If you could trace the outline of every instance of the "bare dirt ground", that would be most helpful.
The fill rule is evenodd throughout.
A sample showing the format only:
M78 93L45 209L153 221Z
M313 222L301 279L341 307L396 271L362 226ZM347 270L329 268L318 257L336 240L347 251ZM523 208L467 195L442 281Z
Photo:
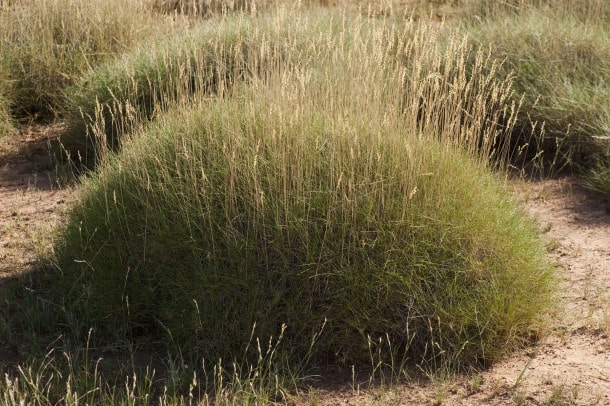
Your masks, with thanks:
M72 191L67 188L59 188L49 171L52 167L48 150L48 144L62 128L60 124L28 127L18 132L7 134L0 139L0 280L28 270L39 255L50 248L51 240L50 230L57 224L65 210Z
M435 377L406 385L371 388L355 379L345 385L330 385L330 389L313 389L298 400L296 404L343 405L408 405L412 404L475 405L610 405L610 202L592 196L578 186L574 178L534 182L516 181L510 185L531 216L537 221L549 248L551 258L557 263L561 280L561 305L552 319L550 333L535 346L526 349L484 371L465 376ZM0 150L0 280L30 270L36 257L51 247L50 231L59 224L74 193L70 188L58 188L49 174L47 143L60 129L59 125L31 127L2 139Z

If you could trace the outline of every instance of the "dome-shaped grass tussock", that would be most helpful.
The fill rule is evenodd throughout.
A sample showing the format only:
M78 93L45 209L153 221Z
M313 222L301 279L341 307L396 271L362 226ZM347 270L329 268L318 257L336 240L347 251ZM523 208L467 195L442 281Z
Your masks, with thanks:
M256 334L262 338L278 333L283 323L287 325L283 343L297 359L308 352L313 336L326 324L313 349L315 358L356 361L370 360L367 338L384 337L395 352L404 351L416 358L441 354L458 362L492 361L539 330L542 313L550 303L552 272L533 228L485 166L446 146L405 134L397 123L355 116L338 118L312 107L278 109L274 104L249 103L237 98L209 101L191 109L174 110L133 139L101 171L84 181L81 201L72 211L62 241L56 246L60 272L55 274L55 301L86 326L94 326L99 335L129 332L134 336L171 337L171 343L208 359L240 357L256 322Z

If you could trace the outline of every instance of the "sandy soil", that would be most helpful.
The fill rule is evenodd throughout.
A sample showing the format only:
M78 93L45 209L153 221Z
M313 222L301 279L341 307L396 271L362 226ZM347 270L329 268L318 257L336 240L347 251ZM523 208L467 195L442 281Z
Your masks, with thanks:
M42 254L51 247L50 230L57 224L65 210L72 191L67 188L59 188L48 172L51 168L48 144L61 130L60 124L28 127L18 132L5 135L0 141L0 280L28 270L39 254Z
M573 178L534 182L513 182L511 186L530 214L538 223L550 250L550 256L558 264L561 280L561 304L551 322L551 332L534 347L527 348L487 370L466 376L436 377L407 385L372 388L356 379L344 385L325 385L323 389L313 389L296 400L297 404L341 405L432 404L461 405L506 405L547 404L610 405L610 203L590 195L576 184ZM2 140L0 152L0 280L30 269L37 255L50 248L50 230L60 222L73 195L73 190L58 187L48 174L46 144L61 130L59 125L32 127Z

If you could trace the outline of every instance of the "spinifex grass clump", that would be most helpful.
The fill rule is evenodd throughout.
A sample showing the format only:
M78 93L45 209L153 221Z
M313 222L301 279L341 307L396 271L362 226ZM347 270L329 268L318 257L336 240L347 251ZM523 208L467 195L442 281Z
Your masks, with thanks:
M36 115L47 117L60 111L63 106L63 88L73 82L76 77L99 62L125 50L154 29L157 25L153 24L143 0L127 1L107 0L103 1L83 0L70 1L64 0L22 0L14 2L0 2L0 60L6 61L11 80L14 84L14 91L10 96L11 108L14 115L20 118Z
M537 123L537 129L544 127L544 131L535 131L536 136L529 140L532 154L543 153L547 160L555 165L554 170L568 164L575 168L586 168L599 158L608 159L605 153L610 135L610 88L606 80L610 74L610 47L607 39L610 34L610 25L607 18L610 14L610 3L596 0L576 3L562 2L521 2L517 12L496 15L482 21L469 28L471 40L484 47L491 46L496 57L505 60L497 76L514 74L515 96L524 100L517 126L529 137L533 123Z
M481 69L465 69L470 48L453 36L448 46L439 46L440 29L409 24L401 30L370 20L333 21L311 41L311 46L283 65L284 56L272 56L269 70L218 94L198 93L128 137L121 150L82 183L81 195L56 246L58 271L49 273L55 303L66 323L94 327L95 340L153 338L210 360L240 358L256 323L255 335L265 339L287 325L283 339L288 360L300 362L309 355L333 361L369 361L369 338L386 337L394 355L421 360L438 356L457 362L492 361L540 330L542 315L552 297L552 272L534 230L489 171L488 158L494 155L500 120L510 123L507 83L486 75L495 65L478 52ZM461 102L454 95L477 94L475 101Z
M165 338L167 345L211 360L240 358L255 323L258 338L276 334L285 323L284 344L290 360L300 361L313 351L314 359L369 361L369 338L386 337L394 355L409 355L418 360L439 356L458 362L492 361L539 330L542 316L551 299L553 274L534 230L487 168L502 115L482 108L507 97L505 85L487 77L491 62L479 56L486 68L461 75L469 49L461 40L442 48L437 41L442 30L410 26L403 31L359 19L320 36L309 56L287 67L278 62L264 80L253 79L219 95L199 96L194 106L181 105L156 119L125 142L121 151L83 182L81 202L73 208L66 228L56 247L59 272L48 275L54 286L54 301L67 319L95 327L97 339L111 340L116 336ZM449 95L466 94L469 87L478 88L481 102L457 103ZM441 71L433 71L437 59L443 60Z
M550 271L533 229L485 167L468 159L465 154L431 140L423 141L401 131L397 123L333 116L317 109L236 100L207 102L191 110L173 112L125 147L120 155L85 183L81 202L73 211L59 251L59 274L53 275L58 292L55 300L76 319L107 333L126 330L135 335L170 336L173 344L185 347L208 359L238 357L254 323L261 338L276 334L282 323L287 325L284 342L297 359L308 353L312 336L328 321L314 348L315 355L359 361L368 360L367 337L388 336L398 352L406 349L417 358L440 353L459 361L494 360L537 328L541 312L548 303Z

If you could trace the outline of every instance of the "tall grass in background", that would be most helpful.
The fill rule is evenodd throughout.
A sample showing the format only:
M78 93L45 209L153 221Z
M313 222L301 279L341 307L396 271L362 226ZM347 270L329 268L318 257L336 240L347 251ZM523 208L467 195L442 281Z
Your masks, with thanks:
M505 61L498 73L501 77L513 73L515 94L524 100L517 126L527 135L531 134L535 122L534 136L530 141L529 153L543 155L555 172L566 166L581 172L587 170L596 162L610 160L610 87L607 82L610 72L610 46L607 40L610 34L610 3L598 0L579 2L551 1L521 1L516 4L512 13L497 9L486 18L467 26L468 35L477 46L490 47L494 50L494 56Z
M331 46L346 49L361 39L359 30L378 25L381 30L391 30L388 23L369 21L361 27L348 28L337 14L333 19L326 10L311 11L298 7L298 12L307 14L306 24L291 20L292 11L285 7L275 14L250 17L225 18L204 23L165 39L153 41L148 45L92 70L67 91L69 132L61 139L68 150L81 150L80 156L87 161L94 159L98 148L119 146L122 134L128 133L133 127L183 98L202 91L211 94L224 92L236 83L257 78L265 81L268 74L279 67L288 68L302 63L333 64L329 54L320 54L320 47ZM498 142L497 133L502 125L511 128L517 104L510 101L511 74L491 83L489 73L496 74L500 67L489 52L477 51L456 37L445 38L442 29L434 31L436 53L418 52L416 60L408 53L392 52L405 45L402 38L390 35L383 54L379 63L388 65L387 69L393 69L398 62L404 70L404 86L421 86L421 92L410 91L401 95L401 109L407 109L419 131L440 134L451 134L454 143L473 149L483 148L481 154L500 161L506 157L506 143ZM455 109L469 112L449 122L444 111L438 112L426 107L437 94L442 94L443 102ZM340 70L330 71L335 88L350 88L357 86L349 76L342 77ZM407 23L403 36L415 42L422 42L412 23ZM467 67L461 59L468 54L473 64ZM458 55L455 60L446 58L443 53ZM486 128L489 122L498 126L493 131ZM492 92L491 87L498 84L500 91ZM487 140L479 140L482 134L488 132ZM484 115L488 121L478 119L479 114Z
M324 36L323 30L329 31L328 17L320 13L311 16L318 21L311 21L307 24L295 24L288 18L282 17L285 10L274 15L224 17L205 21L187 30L180 30L172 35L154 39L133 52L124 55L90 71L67 90L67 116L70 130L62 139L65 148L73 153L79 150L82 159L91 164L97 148L106 146L115 147L119 145L121 135L127 133L137 124L164 110L181 99L199 92L216 94L230 88L234 83L254 77L264 77L279 64L289 66L299 60L314 57L305 55L315 45L315 41Z
M463 0L458 2L450 0L441 0L430 2L445 4L449 3L459 10L459 16L466 20L477 19L481 20L505 17L511 15L515 15L535 9L539 9L550 8L563 14L568 15L572 15L579 18L593 18L599 21L604 19L609 16L607 4L604 0L584 0L580 1L560 0L506 0L494 2L483 0Z
M0 7L0 58L6 65L13 90L7 96L12 114L17 118L26 118L34 116L49 117L58 113L63 105L63 88L83 73L101 61L108 60L148 35L158 27L160 19L153 20L149 2L137 0L133 1L109 0L105 1L79 0L74 1L60 0L22 0L14 2L1 2Z
M251 12L265 8L272 0L262 0L258 1L250 0L155 0L151 3L154 9L164 13L172 13L201 16L206 17L238 11L245 12Z
M485 52L476 52L457 37L449 37L447 45L440 44L444 29L408 23L398 28L375 19L336 17L318 23L309 15L283 9L274 14L271 37L278 36L281 44L294 44L289 61L263 40L252 54L270 58L260 75L249 75L214 92L187 92L188 97L126 138L119 153L107 155L98 171L83 181L81 196L56 244L57 270L46 274L62 323L76 330L92 325L94 340L107 343L125 337L138 341L154 340L158 346L208 360L239 358L255 324L255 336L265 339L286 325L279 361L299 366L309 357L322 362L367 362L380 336L389 347L386 359L442 360L456 364L492 362L541 331L543 313L552 300L552 272L533 228L490 172L489 158L498 163L506 153L499 151L497 141L513 124L514 106L510 102L510 80L495 81L491 74L498 68ZM232 32L235 21L228 20L216 27L223 47L225 30ZM245 61L246 72L261 70L257 58ZM312 24L316 29L304 44L299 35ZM472 54L476 68L464 64ZM256 350L245 357L256 360Z
M262 11L267 11L283 5L293 6L297 5L304 6L334 6L347 7L353 9L366 9L370 7L375 13L386 10L392 5L392 0L377 1L363 0L300 0L296 1L276 0L152 0L153 9L168 14L193 16L206 18L238 12L254 13Z

